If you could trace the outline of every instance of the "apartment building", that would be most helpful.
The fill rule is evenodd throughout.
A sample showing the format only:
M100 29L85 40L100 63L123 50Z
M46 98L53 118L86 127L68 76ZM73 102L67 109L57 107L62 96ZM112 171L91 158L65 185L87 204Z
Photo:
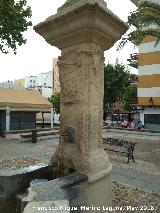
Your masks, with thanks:
M146 128L152 129L155 130L160 130L160 42L155 48L155 44L156 38L151 36L146 36L143 40L141 44L139 46L138 69L138 102L140 114L140 119ZM160 4L160 0L148 0L146 1L150 1L154 3ZM151 25L146 28L152 28L157 29L158 26L152 25ZM136 0L132 0L137 6L140 1Z

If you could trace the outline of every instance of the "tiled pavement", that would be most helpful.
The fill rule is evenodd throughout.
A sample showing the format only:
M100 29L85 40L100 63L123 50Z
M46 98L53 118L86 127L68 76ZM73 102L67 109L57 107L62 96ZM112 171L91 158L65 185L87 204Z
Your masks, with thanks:
M126 130L110 129L103 129L103 137L117 137L121 136L122 137L124 136L136 138L138 139L151 140L159 141L160 139L160 133L156 133L144 132L130 131Z
M141 189L148 192L159 193L160 193L160 176L148 174L134 170L127 169L117 166L114 165L113 167L112 176L112 180L123 185L123 184L129 186L133 188L136 188Z

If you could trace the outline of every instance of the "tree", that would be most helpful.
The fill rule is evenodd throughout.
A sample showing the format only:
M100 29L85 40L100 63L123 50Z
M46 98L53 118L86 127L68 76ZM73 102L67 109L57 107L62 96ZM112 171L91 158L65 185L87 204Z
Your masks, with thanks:
M108 108L112 107L114 102L121 100L123 92L125 91L126 86L130 85L129 84L129 74L125 69L124 65L117 63L115 65L111 64L108 64L104 66L104 109L107 110L108 110Z
M54 110L56 114L60 114L60 92L56 92L49 98L47 99L52 103Z
M133 111L135 110L134 105L133 107L130 103L130 100L137 99L137 85L131 85L127 86L123 94L122 100L124 108L126 111Z
M128 18L128 22L129 26L133 25L136 29L127 35L126 37L122 38L117 48L117 50L119 50L129 41L136 45L139 45L146 36L152 36L156 38L155 46L159 43L160 39L160 32L158 29L158 28L160 25L160 5L154 2L154 3L150 1L142 1L139 5L138 9L136 11L132 12L130 16ZM157 29L153 29L148 27L152 25L155 25Z
M26 43L26 39L23 36L23 32L27 30L29 26L33 24L27 19L31 17L31 15L32 15L30 7L26 5L27 1L25 0L0 0L0 50L3 54L4 52L6 55L11 48L16 55L16 52L17 46L21 46L21 45Z

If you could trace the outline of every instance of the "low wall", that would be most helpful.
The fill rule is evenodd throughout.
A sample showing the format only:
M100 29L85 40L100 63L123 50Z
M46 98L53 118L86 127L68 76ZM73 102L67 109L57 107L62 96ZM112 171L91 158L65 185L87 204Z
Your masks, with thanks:
M52 169L50 166L46 165L42 165L40 166L31 166L26 168L14 170L10 170L6 171L7 170L1 170L0 173L0 213L2 212L16 212L16 208L14 211L16 199L15 199L17 195L18 194L26 192L27 188L30 186L30 182L34 179L40 179L44 178L47 179L51 179L52 177ZM14 208L11 207L14 206ZM8 211L6 210L7 208L8 210Z
M14 196L19 193L24 192L30 185L31 180L39 178L49 178L51 179L52 174L52 170L50 166L46 165L43 165L39 166L31 166L26 168L14 170L7 170L9 171L3 170L0 171L0 198L9 198Z
M75 172L71 174L70 175L55 179L42 184L34 185L28 189L28 195L23 199L22 200L22 205L20 206L26 206L24 209L24 213L30 212L32 213L37 212L38 208L42 213L44 209L44 212L50 212L50 210L52 210L56 212L84 212L81 210L81 206L85 206L86 201L86 197L87 181L88 177L85 175L78 173L79 172Z

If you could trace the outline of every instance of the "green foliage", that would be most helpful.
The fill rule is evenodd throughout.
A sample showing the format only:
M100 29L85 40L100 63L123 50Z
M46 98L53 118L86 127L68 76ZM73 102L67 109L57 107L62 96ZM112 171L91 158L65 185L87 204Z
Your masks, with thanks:
M121 100L123 94L125 90L126 86L128 86L129 82L129 74L125 69L124 65L117 63L115 65L109 64L105 65L104 70L104 109L108 110L108 107L110 107L117 101Z
M137 97L137 85L128 85L125 89L124 93L123 94L122 100L124 107L125 110L128 111L134 111L134 107L131 105L130 105L129 101L133 99L136 99Z
M21 46L21 45L26 43L26 39L23 36L23 32L27 30L28 27L32 25L31 21L27 20L32 16L31 9L29 6L26 6L27 1L25 0L0 0L0 51L3 53L7 54L9 49L12 49L15 54L16 54L16 52L17 46Z
M130 16L128 18L128 22L129 26L133 25L136 29L121 40L117 48L117 50L119 50L129 41L136 45L139 45L146 36L152 36L156 38L155 46L159 43L160 39L160 31L156 29L149 28L150 25L154 25L158 28L160 25L160 6L159 4L148 1L142 1L139 5L138 9L136 11L132 12Z
M127 64L128 66L138 69L138 60L137 63L134 63L130 62L130 64Z
M52 103L54 110L56 114L60 114L60 92L56 92L49 98L47 99Z
M160 5L149 1L145 1L140 3L138 10L132 13L131 14L128 18L128 22L131 27L132 24L135 28L136 26L136 30L130 33L129 37L131 41L133 41L136 45L140 44L142 40L145 36L149 35L157 37L156 45L159 42L160 38L160 32L156 31L158 30L150 29L145 29L144 27L152 25L154 25L158 27L160 26Z

